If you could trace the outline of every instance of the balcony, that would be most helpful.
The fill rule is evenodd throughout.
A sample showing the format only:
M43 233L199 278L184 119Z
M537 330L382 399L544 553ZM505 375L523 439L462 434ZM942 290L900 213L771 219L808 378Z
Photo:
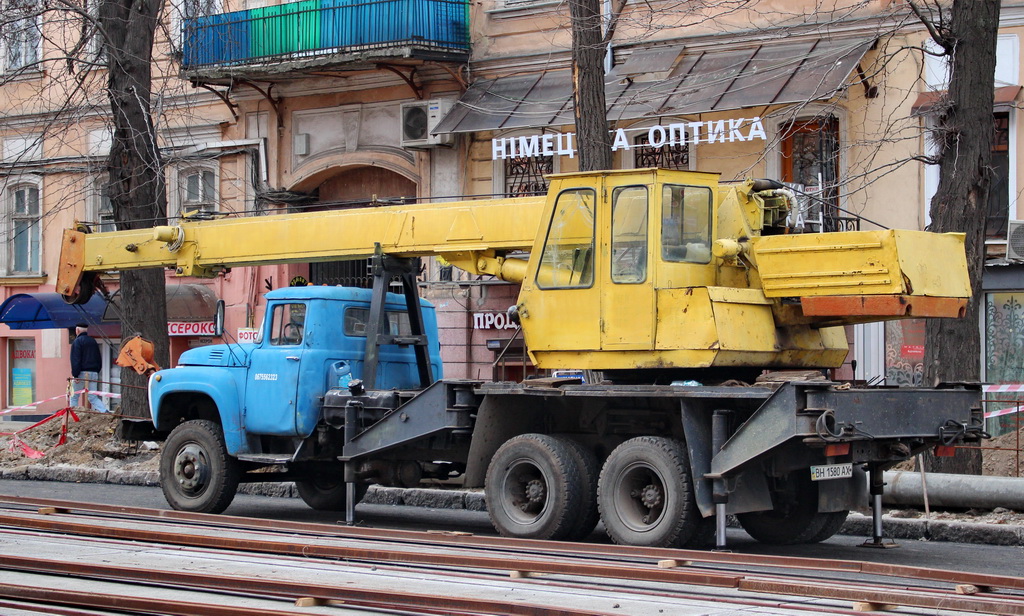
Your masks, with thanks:
M399 58L440 61L465 62L469 56L469 9L467 0L306 0L299 2L213 15L186 20L183 26L182 69L186 76L199 77L230 73L261 73L273 65L286 71L301 70L303 66L320 68L350 64L363 64Z

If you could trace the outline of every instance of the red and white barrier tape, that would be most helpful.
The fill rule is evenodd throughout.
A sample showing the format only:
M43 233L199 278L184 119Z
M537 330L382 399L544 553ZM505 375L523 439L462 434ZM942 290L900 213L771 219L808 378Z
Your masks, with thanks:
M64 394L33 402L28 404L1 410L0 415L10 414L10 413L21 410L33 409L40 404L60 399L66 399L70 396L72 397L77 396L83 393L114 399L121 399L121 394L81 389L72 391L68 394Z
M983 392L988 393L1023 392L1024 392L1024 384L1020 383L1005 383L1001 384L989 384L983 385Z
M1019 412L1022 406L1018 405L1019 406L1010 407L998 410L986 412L984 415L986 419L996 417L1007 415Z
M61 433L58 442L54 447L60 446L66 443L66 439L69 417L78 422L79 418L69 406L58 411L52 415L16 432L0 432L0 436L11 436L11 442L6 450L13 452L19 450L27 457L33 459L38 459L44 457L44 453L33 448L19 438L19 434L44 424L58 417L62 417Z
M1001 384L987 384L982 386L983 392L992 394L1024 392L1024 383L1003 383ZM985 419L1007 415L1019 412L1024 404L1017 404L1017 405L1001 409L985 412Z

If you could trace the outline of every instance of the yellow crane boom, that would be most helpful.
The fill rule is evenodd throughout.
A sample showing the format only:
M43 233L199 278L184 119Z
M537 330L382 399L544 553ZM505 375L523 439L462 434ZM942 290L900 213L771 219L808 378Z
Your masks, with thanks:
M65 231L56 291L71 296L83 273L159 267L172 268L181 276L210 277L229 267L279 263L356 259L370 257L378 243L384 253L399 256L452 255L452 260L462 253L528 250L534 243L544 202L543 197L374 207L212 220L183 220L180 224L141 230L89 233L79 228Z

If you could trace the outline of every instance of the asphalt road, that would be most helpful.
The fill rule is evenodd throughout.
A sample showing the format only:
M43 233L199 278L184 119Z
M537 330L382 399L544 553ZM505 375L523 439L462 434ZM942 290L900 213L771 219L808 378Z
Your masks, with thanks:
M729 529L729 548L736 552L879 562L983 573L1024 576L1024 547L1014 547L919 541L902 541L897 549L879 550L858 547L866 537L839 535L822 544L793 546L768 546L757 543L739 529ZM159 488L104 484L0 480L0 494L164 509L168 507ZM457 510L443 510L404 506L358 505L357 510L358 524L375 527L420 530L457 530L486 535L494 534L486 513ZM225 513L236 516L340 524L344 517L336 513L312 511L298 499L239 495ZM608 542L600 527L588 541L595 542Z

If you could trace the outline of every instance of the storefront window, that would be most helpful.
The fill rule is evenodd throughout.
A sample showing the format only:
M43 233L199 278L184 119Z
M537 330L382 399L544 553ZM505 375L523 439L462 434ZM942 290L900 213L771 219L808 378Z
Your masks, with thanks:
M8 395L8 406L21 406L30 404L35 401L35 340L15 338L8 341L9 354L8 359L9 372L8 379L9 386Z
M1024 382L1024 292L1004 292L986 294L985 335L986 381L995 384ZM1016 406L1024 396L1021 392L1003 394L995 393L986 394L986 414L992 414L987 423L987 429L994 437L1018 428L1018 414Z
M891 386L917 387L923 384L924 364L925 321L921 319L898 320L885 323L885 384Z

